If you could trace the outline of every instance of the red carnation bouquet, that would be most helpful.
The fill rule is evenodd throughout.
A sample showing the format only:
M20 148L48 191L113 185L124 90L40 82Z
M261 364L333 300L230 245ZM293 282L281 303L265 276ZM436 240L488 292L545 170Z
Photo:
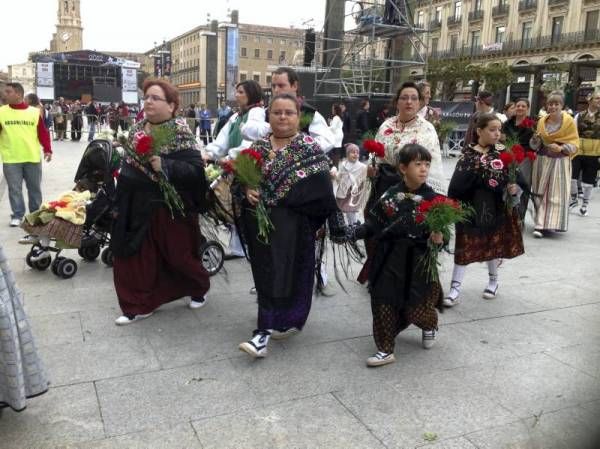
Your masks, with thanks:
M536 125L536 121L528 117L527 117L522 120L522 122L517 126L520 128L534 128Z
M241 184L254 190L258 190L262 179L262 169L263 159L260 153L253 149L243 149L232 164L224 170L232 169L236 178ZM255 209L255 214L257 218L258 230L258 239L265 244L269 243L268 238L269 234L274 228L265 205L260 197Z
M519 164L523 162L525 158L525 151L524 147L519 144L515 144L501 152L499 157L508 173L508 183L516 183Z
M169 128L162 126L153 127L150 136L142 131L135 134L133 140L133 148L126 136L119 136L119 142L125 150L130 161L147 175L149 178L158 183L160 189L164 200L170 211L172 219L174 216L174 211L178 211L181 215L185 216L184 206L183 202L179 194L174 187L167 179L164 173L161 171L157 173L148 167L149 161L151 157L160 155L160 149L169 144L175 139L174 132Z
M383 144L373 139L368 139L363 142L363 146L365 150L372 155L371 157L372 165L375 166L376 158L385 158L385 148Z
M415 221L419 224L423 223L431 233L438 232L442 234L445 241L449 240L451 236L451 226L458 223L467 221L474 211L471 207L466 207L457 201L441 195L438 195L431 200L424 200L420 202L416 208L416 212ZM438 259L439 248L429 240L427 252L419 259L417 264L425 274L428 282L436 282L439 278L439 269L440 263Z

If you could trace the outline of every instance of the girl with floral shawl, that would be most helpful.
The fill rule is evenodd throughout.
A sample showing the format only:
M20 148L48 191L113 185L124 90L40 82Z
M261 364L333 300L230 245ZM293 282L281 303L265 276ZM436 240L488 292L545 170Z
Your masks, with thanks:
M495 299L498 288L498 267L501 259L510 259L523 254L524 250L518 208L522 188L515 184L509 182L506 168L500 158L500 148L496 146L500 137L502 123L495 113L484 113L479 115L476 124L476 135L465 149L457 164L448 189L448 196L472 207L476 213L466 223L456 223L454 266L450 291L444 299L444 306L451 307L460 302L459 294L466 271L467 265L477 262L487 262L489 277L488 283L483 292L483 299ZM519 176L518 183L525 186L524 182Z
M315 274L315 250L316 232L331 214L337 210L329 170L329 160L313 137L298 132L300 110L294 97L283 94L275 97L270 105L269 118L273 133L266 138L256 141L251 147L262 155L262 179L259 191L247 190L247 199L242 216L243 225L246 233L252 271L257 293L258 305L258 323L252 339L239 345L239 349L254 357L266 357L269 338L285 338L302 329L307 320L311 305ZM268 209L274 228L269 234L269 243L265 244L257 238L258 233L257 220L252 208L259 194Z
M151 134L153 127L161 127L172 139L158 150L160 155L150 158L150 164L140 165L129 156L124 158L118 180L116 196L116 214L111 235L111 247L114 257L114 284L123 315L116 320L117 325L127 324L150 315L162 304L187 296L191 296L190 308L195 308L204 304L204 297L210 286L208 274L204 268L198 255L198 249L203 238L199 230L198 213L204 211L207 186L202 158L194 136L183 118L173 118L178 102L177 91L167 82L160 80L151 80L144 91L147 98L145 105L146 119L136 124L129 134L130 144L134 148L134 139L139 139L140 134ZM161 171L178 192L184 204L184 214L177 213L172 217L154 174L157 170Z
M549 113L540 119L537 126L537 135L532 138L531 146L538 151L538 156L533 164L531 189L534 196L534 201L536 208L534 236L538 238L543 237L543 231L567 231L568 225L569 203L571 188L571 158L575 156L580 143L576 124L573 118L561 109L565 103L561 92L553 92L548 98L546 107Z

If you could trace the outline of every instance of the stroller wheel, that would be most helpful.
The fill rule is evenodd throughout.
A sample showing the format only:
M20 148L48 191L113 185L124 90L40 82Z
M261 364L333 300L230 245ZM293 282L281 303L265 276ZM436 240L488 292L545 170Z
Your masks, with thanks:
M58 272L57 271L58 264L63 260L66 258L62 256L57 256L54 260L51 265L51 270L54 275L59 276Z
M26 262L28 266L37 270L42 271L46 270L50 265L52 261L51 256L49 255L40 259L34 261L30 259L33 255L33 252L31 251L27 254L26 258Z
M96 245L91 246L83 247L82 247L78 249L78 254L84 259L88 261L93 261L97 259L97 258L100 254L100 246Z
M104 264L109 267L113 267L113 255L112 251L109 246L102 251L101 255L101 259Z
M224 261L224 250L221 244L214 240L210 240L202 244L199 249L199 253L203 266L211 277L214 275L222 268Z
M76 274L78 268L77 264L73 259L65 258L58 263L56 270L57 275L64 279L68 279L72 277Z

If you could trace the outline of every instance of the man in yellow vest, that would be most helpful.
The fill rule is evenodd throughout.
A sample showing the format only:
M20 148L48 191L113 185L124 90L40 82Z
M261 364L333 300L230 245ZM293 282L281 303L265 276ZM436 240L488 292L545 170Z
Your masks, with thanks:
M22 219L25 214L25 206L22 190L23 180L27 186L29 211L32 212L40 208L42 202L41 183L42 171L40 146L43 147L45 161L50 162L52 155L50 137L37 108L28 106L23 100L24 92L22 85L18 83L7 83L4 92L6 105L0 107L0 155L3 165L3 173L7 183L12 213L10 223L11 227L19 226Z

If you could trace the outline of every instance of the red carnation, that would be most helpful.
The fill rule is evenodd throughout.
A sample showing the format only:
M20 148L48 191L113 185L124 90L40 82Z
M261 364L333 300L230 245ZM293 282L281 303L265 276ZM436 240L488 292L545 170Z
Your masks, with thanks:
M235 168L233 160L228 160L224 162L221 165L224 173L229 174L230 174L235 172Z
M528 160L534 161L537 157L537 156L536 152L532 151L526 151L525 155Z
M253 149L249 148L242 150L240 154L243 154L248 156L255 160L259 166L262 165L262 155L257 151Z
M515 144L511 149L512 152L516 161L516 162L520 164L525 158L525 151L524 147L519 144Z
M503 162L504 166L504 167L508 167L514 160L513 154L511 152L505 151L500 153L499 157L502 162Z
M149 154L152 150L153 145L153 141L152 137L148 135L144 135L139 138L136 145L136 153L141 156L145 156Z
M372 139L368 139L363 142L363 147L370 153L374 154L376 157L383 158L385 157L385 148L383 144L377 141Z
M532 119L528 117L526 117L518 126L518 127L523 128L533 128L535 125L535 121Z

